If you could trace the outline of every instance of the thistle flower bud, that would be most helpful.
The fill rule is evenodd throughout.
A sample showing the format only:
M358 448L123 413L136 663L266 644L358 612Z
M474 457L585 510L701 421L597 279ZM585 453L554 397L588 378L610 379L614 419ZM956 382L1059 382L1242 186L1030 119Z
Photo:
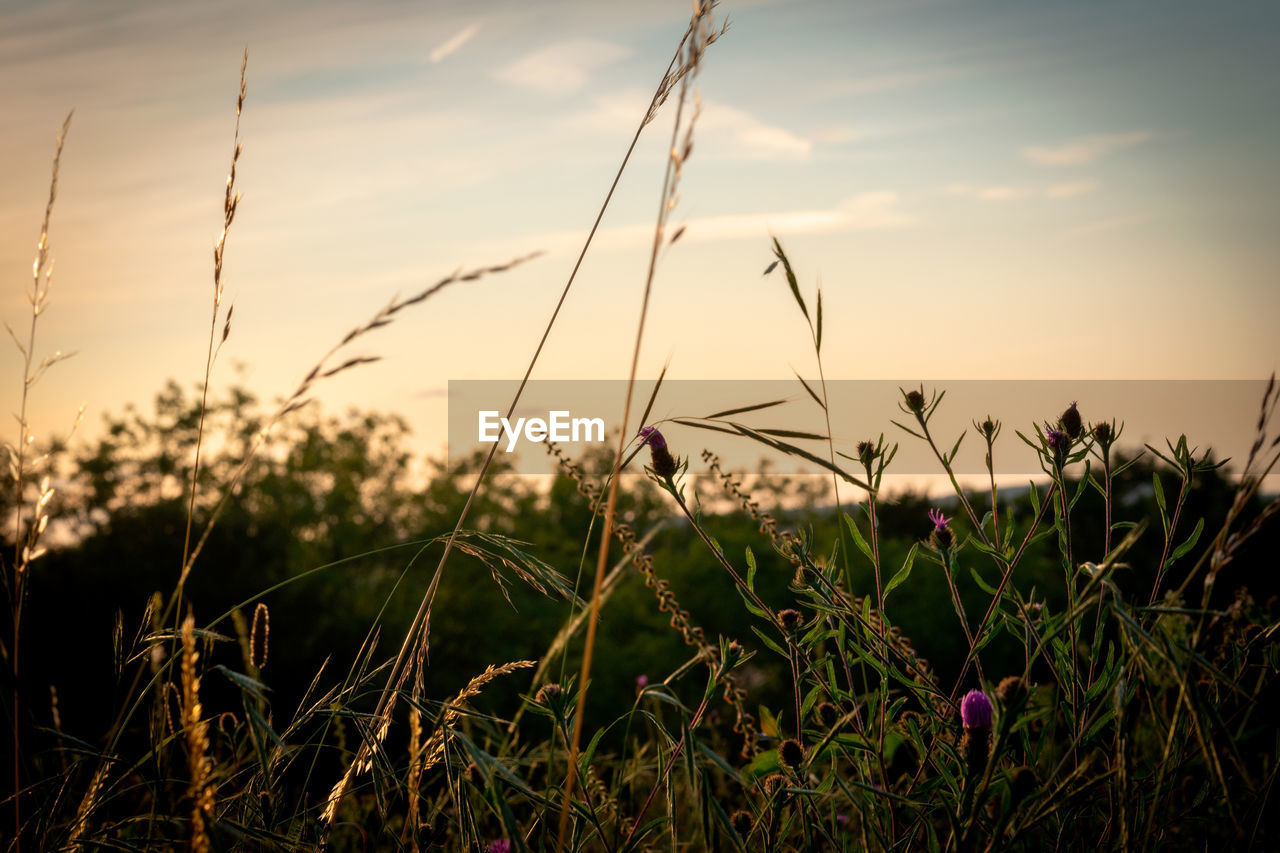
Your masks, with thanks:
M649 446L651 454L651 467L656 474L664 479L670 480L675 474L678 467L676 461L669 451L665 438L658 429L649 425L640 430L639 434L643 439L642 443Z
M934 509L929 511L929 517L935 526L930 534L930 543L939 551L950 549L955 539L949 525L951 519L946 518L941 510Z
M1066 432L1060 429L1054 428L1046 424L1044 429L1046 443L1053 455L1055 464L1060 466L1064 463L1071 444L1071 439Z
M993 716L993 707L991 702L984 692L978 689L970 690L963 698L960 707L962 724L967 729L974 728L991 729Z
M1011 805L1015 807L1027 797L1035 788L1038 783L1034 772L1030 767L1023 765L1014 770L1010 783L1010 789Z
M999 428L999 423L995 421L988 415L986 419L979 425L979 429L983 436L988 440L992 440Z
M925 406L925 397L921 390L912 390L905 394L906 405L911 412L918 414L922 412Z
M539 689L535 695L535 701L549 711L553 718L563 723L571 714L573 702L573 697L558 684L549 682Z
M801 626L803 619L802 614L797 610L788 608L783 610L778 613L778 620L783 629L789 632L794 632Z
M473 762L468 765L464 771L464 775L467 781L472 785L478 788L484 788L485 784L484 777L477 764Z
M762 785L765 795L771 799L779 795L788 784L788 781L785 776L775 773L764 778Z
M784 767L793 772L798 772L804 762L805 756L805 751L803 747L796 739L786 739L781 743L778 753L780 762Z
M1006 707L1019 702L1026 694L1026 684L1020 676L1008 676L1000 681L996 690L996 698Z
M971 775L978 775L985 769L989 755L990 749L993 708L989 698L980 690L974 689L965 695L961 703L961 718L964 729L964 735L960 743L961 752Z
M731 826L736 834L741 838L745 840L749 834L753 824L753 819L750 813L744 810L739 810L734 813L730 819Z
M838 721L840 717L840 710L835 704L825 701L820 703L816 707L817 716L822 725L829 727L834 726Z
M1074 440L1080 437L1083 431L1083 422L1077 408L1077 401L1073 401L1070 405L1061 415L1059 419L1059 423L1066 434L1070 439Z
M875 445L869 441L861 441L856 446L856 455L865 467L870 468L875 458Z

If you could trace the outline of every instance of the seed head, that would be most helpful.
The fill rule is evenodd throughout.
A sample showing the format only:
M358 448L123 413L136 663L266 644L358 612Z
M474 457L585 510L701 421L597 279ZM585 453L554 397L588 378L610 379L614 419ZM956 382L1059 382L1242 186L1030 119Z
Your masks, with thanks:
M784 775L774 773L764 778L762 785L764 791L767 797L772 798L776 796L788 785L788 781Z
M753 823L753 819L750 813L744 810L737 810L730 819L733 830L740 838L745 839L749 834Z
M803 747L796 739L786 739L780 744L778 755L783 766L794 772L798 772L803 764L805 756L805 751Z
M823 701L816 706L816 711L818 718L824 726L830 727L835 725L840 717L840 712L838 707L834 703Z
M1024 680L1018 676L1008 676L1000 681L996 690L996 696L1003 705L1007 707L1021 700L1026 693L1026 686Z
M789 608L783 610L778 613L778 618L781 625L787 632L794 632L801 626L803 619L802 613L794 609Z

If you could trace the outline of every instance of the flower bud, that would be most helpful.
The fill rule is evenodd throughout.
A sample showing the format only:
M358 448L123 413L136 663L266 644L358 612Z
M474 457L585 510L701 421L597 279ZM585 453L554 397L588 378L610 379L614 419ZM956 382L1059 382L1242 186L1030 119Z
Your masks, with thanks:
M664 479L670 480L675 474L678 467L676 461L669 451L665 438L659 430L652 426L648 426L641 429L639 433L643 440L642 444L648 444L651 454L651 467L656 474Z
M1026 684L1020 676L1008 676L1000 681L996 690L996 695L1000 702L1006 707L1014 704L1021 700L1026 694Z
M861 441L856 446L856 455L865 467L870 468L875 458L875 445L869 441Z
M1074 440L1080 437L1083 431L1083 422L1077 408L1077 402L1073 401L1060 417L1059 422L1063 430L1070 439Z
M798 772L804 762L805 756L805 751L803 747L797 740L787 739L781 743L778 753L780 762L784 767L793 772Z
M949 525L951 519L946 518L941 510L934 509L929 511L929 517L935 526L930 534L930 542L936 549L941 551L949 549L955 540Z
M964 729L964 735L961 741L960 748L970 774L977 776L985 770L990 751L993 708L989 698L980 690L974 689L965 695L961 703L961 718Z

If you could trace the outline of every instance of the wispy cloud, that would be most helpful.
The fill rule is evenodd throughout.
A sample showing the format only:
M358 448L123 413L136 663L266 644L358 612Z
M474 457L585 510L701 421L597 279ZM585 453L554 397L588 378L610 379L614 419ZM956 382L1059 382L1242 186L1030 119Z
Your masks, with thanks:
M1118 216L1091 221L1067 230L1060 234L1061 239L1073 239L1095 234L1133 227L1144 224L1150 221L1152 217L1142 214Z
M780 127L769 125L750 113L734 107L713 102L704 104L703 112L698 124L699 131L713 138L722 135L726 138L729 151L747 159L796 159L808 157L812 148L812 142Z
M844 200L832 208L795 210L699 217L682 221L677 218L670 227L671 232L683 226L682 244L748 239L765 240L770 234L788 235L905 228L917 223L918 219L902 207L900 195L891 191L875 191L860 194ZM653 238L653 225L648 222L601 229L594 244L601 249L633 249L647 245ZM556 250L580 247L582 237L581 231L568 231L529 237L530 244Z
M1096 191L1100 185L1098 181L1093 179L1088 179L1079 181L1055 185L1047 188L1044 192L1045 197L1051 199L1069 199L1089 194Z
M1025 159L1042 165L1061 166L1083 165L1093 163L1112 152L1144 143L1152 137L1149 131L1131 131L1133 132L1094 135L1051 145L1028 146L1022 149L1021 154Z
M1032 191L1024 187L1002 186L994 186L977 189L973 192L974 197L981 201L1004 202L1020 200L1030 196Z
M811 140L784 128L770 123L750 112L721 102L704 100L695 130L698 150L713 151L715 157L742 160L771 160L804 159L810 155L814 144ZM633 129L645 110L651 96L640 90L624 90L596 97L590 110L570 119L570 127L594 133L617 135Z
M984 186L974 186L963 183L952 183L942 189L948 195L973 199L984 202L1011 202L1032 199L1065 200L1090 194L1100 188L1100 183L1092 178L1078 181L1052 185L1047 187L1002 185Z
M438 63L457 51L473 38L480 29L480 24L474 23L459 31L447 40L434 48L429 54L429 58L432 63Z
M494 78L509 84L548 94L566 94L577 90L585 84L591 72L624 59L631 54L630 49L613 43L597 40L579 39L558 43L528 54L494 72Z

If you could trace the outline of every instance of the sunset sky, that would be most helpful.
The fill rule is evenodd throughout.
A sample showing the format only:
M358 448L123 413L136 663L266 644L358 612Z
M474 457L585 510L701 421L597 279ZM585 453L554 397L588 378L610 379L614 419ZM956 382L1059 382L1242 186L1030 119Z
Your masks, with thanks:
M635 127L689 17L689 2L109 3L62 0L0 6L0 270L0 315L18 330L30 321L25 299L57 127L74 107L51 232L56 268L49 312L41 318L37 351L78 350L34 388L32 424L39 438L64 430L85 402L85 432L129 401L146 404L169 377L190 385L202 378L212 287L212 246L220 229L241 52L250 49L238 186L245 195L228 241L224 277L236 317L213 382L225 388L243 362L245 382L267 400L287 392L334 342L397 294L406 295L459 267L493 264L538 248L547 254L518 270L453 289L366 340L356 354L385 357L317 390L326 410L357 406L406 414L425 453L443 447L447 381L520 376ZM764 278L771 232L785 242L807 293L824 286L829 379L1263 379L1278 366L1280 299L1280 5L1203 3L805 2L725 2L730 31L709 51L697 82L703 105L675 219L688 230L659 266L640 374L653 377L669 358L671 378L781 379L815 372L807 331L780 278ZM672 113L665 109L647 130L540 364L538 378L626 378ZM22 365L12 345L0 349L0 381L17 409Z

